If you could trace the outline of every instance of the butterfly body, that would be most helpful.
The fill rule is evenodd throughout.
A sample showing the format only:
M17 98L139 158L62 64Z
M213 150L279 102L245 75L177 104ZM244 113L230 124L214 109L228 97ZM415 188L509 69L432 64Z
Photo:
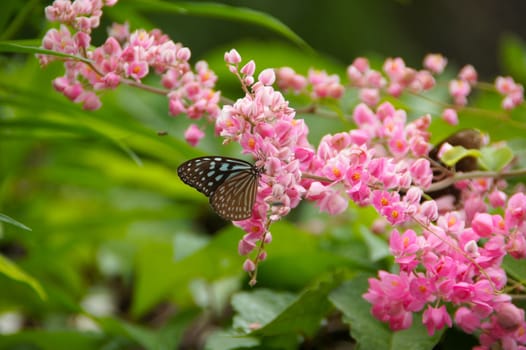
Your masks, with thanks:
M178 174L182 181L209 197L210 205L217 214L225 219L234 221L246 219L252 216L252 210L256 197L259 177L261 169L245 161L239 159L219 156L206 156L189 160L180 165L177 170Z

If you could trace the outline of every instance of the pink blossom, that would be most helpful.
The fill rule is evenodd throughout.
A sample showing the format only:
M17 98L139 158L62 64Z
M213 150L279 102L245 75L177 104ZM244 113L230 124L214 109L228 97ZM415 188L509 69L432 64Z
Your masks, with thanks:
M205 136L204 132L196 125L195 124L191 124L187 129L184 134L185 139L187 143L194 147L198 144L201 139Z
M376 88L364 88L360 90L359 96L360 100L369 106L374 106L378 104L380 100L380 93L378 89Z
M307 79L301 75L296 73L292 68L288 67L283 67L277 70L277 85L281 90L285 90L290 89L296 93L301 92L307 85Z
M389 245L391 251L395 257L395 260L397 263L402 265L410 270L414 268L418 263L416 259L416 253L419 249L416 233L412 230L406 230L401 236L397 230L393 230L390 236Z
M421 310L426 303L436 300L434 295L436 291L434 285L430 279L422 277L417 277L411 280L409 290L414 299L411 304L408 305L408 310L413 312L417 312Z
M240 72L247 76L253 76L255 72L256 66L254 61L252 60L251 60L245 64L240 70Z
M517 307L511 303L502 303L495 306L496 316L496 321L501 327L507 331L513 331L520 327L520 326L524 324L524 310Z
M452 80L449 84L449 90L451 95L454 99L456 105L462 106L466 104L467 104L467 96L470 94L471 90L470 84L463 80Z
M240 63L242 59L239 53L234 49L229 50L231 51L226 52L224 56L224 60L229 64L234 65L236 65Z
M471 335L475 330L479 328L481 323L481 318L474 312L466 307L461 307L456 310L454 317L455 322L463 331Z
M128 39L130 34L129 29L129 23L127 22L121 24L114 22L108 30L108 36L113 37L120 42L124 42Z
M243 270L247 272L251 272L255 270L256 268L256 266L252 260L248 259L246 259L243 264Z
M511 236L508 242L505 247L507 252L513 257L516 259L522 259L526 258L526 238L521 234L516 234Z
M353 61L352 66L356 68L359 72L364 73L368 71L369 69L369 62L367 58L362 57L358 57Z
M434 335L435 331L441 329L445 326L452 327L452 321L449 315L445 306L443 305L437 308L431 307L429 304L428 307L423 314L422 321L427 328L428 332L430 336Z
M148 66L146 62L142 61L134 61L127 66L126 72L127 76L129 76L133 78L138 81L142 78L146 76L148 73Z
M272 85L274 82L276 78L275 74L273 69L265 69L259 74L258 79L259 81L265 85Z
M458 75L459 79L463 80L467 82L472 86L477 83L478 77L477 73L475 69L472 65L465 65L460 71Z
M458 125L458 116L456 110L451 108L447 108L443 110L442 115L442 119L447 123L450 125Z
M93 92L89 91L85 91L85 92L79 95L75 100L75 102L80 103L82 103L83 109L88 110L96 110L100 108L101 106L101 102L98 96Z
M484 237L489 237L493 231L493 219L491 215L486 213L476 213L472 222L471 221L471 225L473 229L479 236Z
M400 131L393 134L390 138L388 143L390 152L396 157L401 157L405 155L409 150L409 146L407 141L404 136L401 130Z
M402 58L396 57L398 58L390 58L386 59L386 60L383 67L384 70L391 79L396 81L400 80L404 76L406 69L405 63Z
M504 77L500 76L496 78L495 82L495 86L498 92L504 95L507 95L511 93L517 89L517 85L513 79L514 78L508 77Z
M442 73L445 68L447 64L447 58L446 58L440 54L429 54L425 56L424 61L424 67L432 72L436 74L438 74Z
M425 218L427 223L431 222L436 221L439 216L437 203L434 201L426 201L421 205L420 209L420 213L423 218Z
M495 83L496 88L499 93L505 96L502 103L502 108L509 110L514 108L522 103L524 99L524 89L522 85L517 83L510 77L497 77Z
M520 192L515 194L508 200L508 204L506 208L505 214L505 218L507 226L511 228L516 227L522 224L526 218L526 195Z

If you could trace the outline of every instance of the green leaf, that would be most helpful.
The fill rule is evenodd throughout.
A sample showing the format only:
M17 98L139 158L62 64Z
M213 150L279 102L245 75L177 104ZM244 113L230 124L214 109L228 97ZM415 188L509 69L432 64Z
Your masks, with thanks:
M260 345L260 340L254 337L246 336L241 336L235 332L229 331L220 330L213 333L207 338L205 346L205 350L224 350L244 348L254 347Z
M304 49L312 52L313 50L307 43L287 26L271 15L251 9L247 8L231 6L217 3L198 2L180 2L172 3L163 1L141 0L118 3L119 7L128 6L140 9L142 11L148 11L168 13L175 13L184 15L216 18L247 23L260 26L276 32L292 41Z
M271 244L266 247L268 258L258 266L258 286L264 286L270 288L278 288L299 291L323 274L334 269L346 267L351 268L360 268L355 260L334 253L334 250L320 247L321 243L320 238L285 221L281 221L270 226L273 237L276 237Z
M499 171L503 169L513 160L514 154L511 148L507 146L500 146L496 147L485 147L480 150L481 155L478 160L481 167L486 170L493 171Z
M103 344L104 336L93 332L62 331L44 330L36 330L32 331L26 331L10 335L2 335L0 338L0 349L30 349L53 350L68 350L72 349L79 350L84 350L101 349Z
M175 261L173 245L165 241L154 241L150 239L147 243L143 244L137 257L137 274L131 315L140 316L162 300L171 295L181 304L188 300L190 296L189 283L194 279L217 280L227 276L241 275L244 271L241 269L243 258L237 254L237 242L241 236L238 228L230 227L217 234L208 244L180 260Z
M2 221L13 225L23 229L26 230L31 231L31 228L30 228L23 224L6 215L0 213L0 221Z
M435 332L434 336L429 336L426 329L423 325L418 317L413 318L413 326L409 329L395 332L390 330L387 324L380 322L372 316L370 311L371 305L361 296L367 291L368 283L366 276L359 276L343 285L335 291L331 293L330 298L331 302L344 314L344 321L350 325L351 335L358 342L360 349L398 349L427 350L431 349L438 343L443 331Z
M26 284L32 288L39 296L42 300L46 300L47 296L43 288L38 281L18 267L18 266L8 259L2 255L0 255L0 272L4 274L12 279L19 281Z
M286 292L281 292L264 289L259 289L251 292L242 292L235 294L232 298L232 305L237 314L233 320L233 325L234 329L239 329L247 333L261 327L265 326L273 320L290 305L296 300L296 296L292 293Z
M516 79L524 84L526 81L526 45L520 37L516 35L508 34L503 37L500 44L500 58L506 71Z
M335 287L341 283L343 273L335 273L322 278L312 286L304 290L298 298L291 303L270 322L263 327L252 333L267 336L294 334L301 334L310 337L316 333L320 326L320 322L327 314L332 307L328 299L328 295Z
M12 41L4 41L0 43L0 52L15 53L39 54L43 54L58 57L69 58L87 63L92 63L89 59L83 57L59 52L40 48L41 47L30 46L22 44Z
M503 266L506 272L515 279L524 285L526 285L526 260L523 259L519 260L512 257L508 255L506 255L503 262Z
M155 349L157 344L157 337L155 332L144 327L138 326L120 319L114 318L99 318L97 321L100 325L107 333L120 336L130 340L135 343L141 345L142 348L147 349Z
M391 255L388 244L385 239L381 239L378 235L376 235L369 229L363 226L360 229L364 240L369 250L370 257L371 261L378 261L382 259Z
M441 161L448 166L453 166L463 158L471 156L478 158L480 155L480 151L476 149L467 149L461 146L455 146L449 150L444 153L441 158Z

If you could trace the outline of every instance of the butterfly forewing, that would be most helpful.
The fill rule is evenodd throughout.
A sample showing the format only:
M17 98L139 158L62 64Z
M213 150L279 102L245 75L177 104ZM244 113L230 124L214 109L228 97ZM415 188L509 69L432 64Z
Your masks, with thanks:
M249 170L254 167L249 163L239 159L223 157L198 157L185 162L178 167L178 174L182 181L208 196L212 194L220 184L230 177L236 175L239 171Z
M239 159L215 156L209 156L192 159L179 166L178 170L178 174L182 181L208 196L212 207L219 215L228 220L241 220L250 217L252 213L252 209L256 196L259 174L259 170L249 163Z

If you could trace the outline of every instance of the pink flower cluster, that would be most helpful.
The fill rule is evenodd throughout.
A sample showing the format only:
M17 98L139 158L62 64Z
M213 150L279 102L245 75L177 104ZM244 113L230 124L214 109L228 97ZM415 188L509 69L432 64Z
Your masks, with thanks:
M72 27L80 32L89 34L93 28L99 27L103 6L112 6L116 4L118 0L77 0L72 3L70 0L55 0L51 6L46 7L45 13L48 20L62 23Z
M422 158L429 150L427 127L429 126L430 116L424 116L411 123L406 123L405 111L395 109L390 103L381 104L375 113L364 104L360 104L355 108L353 116L358 128L351 131L323 137L316 151L299 148L297 157L302 160L302 171L324 180L316 180L306 177L302 183L307 190L306 199L313 200L319 205L321 210L333 214L339 214L347 208L348 199L341 197L345 194L360 205L372 205L392 224L404 223L417 211L423 188L429 187L433 176L429 161ZM398 193L402 189L407 191L403 197ZM432 211L425 211L426 215L432 215Z
M215 125L216 133L229 142L240 143L244 153L254 156L261 175L252 217L234 224L246 231L238 246L239 254L248 255L260 244L255 259L246 259L243 268L252 273L267 256L262 244L271 242L270 224L285 216L304 199L315 202L321 210L332 215L343 213L351 200L360 205L372 205L387 222L400 228L392 231L389 243L400 273L379 272L379 279L370 278L370 289L363 297L373 304L371 313L397 331L411 326L413 312L423 312L423 321L430 334L454 323L466 332L479 335L482 350L495 346L512 349L526 347L526 327L523 311L512 304L509 295L500 294L508 280L501 265L505 254L519 259L526 258L526 195L520 192L508 198L504 192L505 182L488 179L466 180L455 184L461 192L462 209L439 207L436 201L422 200L433 179L433 168L428 158L431 116L426 114L409 123L406 112L381 99L382 92L398 98L403 92L420 93L436 87L435 77L445 70L448 60L438 53L425 56L422 71L407 66L401 58L387 58L381 71L372 69L367 58L357 58L346 70L351 86L358 89L360 102L351 113L356 129L323 137L316 148L307 141L308 128L281 93L272 86L308 96L315 106L326 99L341 99L346 91L338 76L312 69L304 76L287 67L275 70L265 69L256 76L256 65L252 60L241 66L242 58L235 49L224 54L229 71L238 77L246 95L232 104L219 108L220 93L214 90L217 78L206 62L200 61L192 69L189 49L171 40L159 30L130 32L127 25L114 24L106 41L99 47L91 47L91 30L99 25L103 6L112 6L117 0L57 0L45 10L49 20L60 22L60 28L48 31L43 40L42 48L78 57L37 55L43 67L56 59L64 62L65 75L52 81L54 88L86 109L93 110L101 106L98 92L126 84L167 96L171 115L185 114L193 120L207 116ZM449 84L449 92L455 104L442 110L442 119L452 125L458 124L457 111L468 103L468 96L477 84L477 71L467 64ZM498 77L495 83L496 91L505 96L502 103L503 109L512 109L523 102L523 87L508 77ZM184 134L186 141L195 147L205 135L199 125L191 124ZM146 86L142 82L150 73L159 75L163 89ZM454 310L453 318L447 311Z
M443 70L447 61L440 60L440 56L436 56L433 60L426 58L426 63L432 70L422 70L418 71L412 68L406 66L405 62L400 58L389 58L384 62L383 69L385 76L380 72L371 68L368 59L361 57L356 59L347 69L347 76L352 86L360 88L360 100L370 106L374 106L379 103L381 90L385 90L388 94L397 97L406 89L413 92L420 92L431 89L435 86L435 80L431 72L439 73Z
M302 93L307 93L312 100L326 99L327 98L338 99L342 97L344 92L344 86L341 85L339 76L335 74L330 75L326 72L312 69L308 70L307 78L297 73L291 67L284 67L276 70L277 80L277 85L280 90L290 90L297 94Z
M524 89L522 85L517 83L510 77L497 77L495 83L496 88L499 93L505 96L502 102L502 108L507 110L511 110L521 104L524 100Z
M271 238L268 228L269 224L285 215L299 203L304 190L300 183L301 177L300 162L296 157L295 150L300 147L308 148L307 136L308 130L303 120L295 118L295 112L281 94L272 87L275 80L275 75L273 69L265 69L258 75L257 82L254 77L256 67L254 62L250 61L240 68L241 56L234 49L225 54L225 59L231 71L238 76L246 93L244 97L239 99L232 105L225 105L220 116L216 119L216 131L228 142L232 141L240 143L244 153L250 154L257 159L256 165L264 168L259 187L252 218L234 223L248 232L239 243L239 252L243 255L249 254L256 246L256 242L263 239L268 242ZM244 266L247 271L255 270L255 264L248 259ZM256 259L260 260L264 259L264 251L261 256Z
M390 248L400 269L398 274L381 271L378 279L370 278L370 289L363 297L373 304L372 313L378 319L388 323L393 330L409 328L412 322L412 313L424 310L423 321L430 335L446 326L451 327L453 322L446 309L447 304L454 309L454 323L466 332L479 335L481 343L480 349L489 349L499 344L502 348L515 349L519 346L526 346L526 325L523 311L512 304L510 296L498 293L506 286L507 276L501 265L506 253L518 259L526 257L526 195L520 192L515 194L507 201L495 201L493 192L486 197L492 203L502 205L505 215L488 214L488 207L474 201L466 201L466 211L451 211L439 216L435 223L426 223L423 235L418 235L410 228L401 233L394 229L390 237ZM468 211L472 211L472 220L467 219Z
M123 83L166 95L169 100L169 111L174 116L185 113L192 119L198 119L205 115L214 120L220 113L219 105L220 93L214 90L217 77L204 61L197 62L194 71L189 63L191 53L189 49L171 40L159 30L155 29L149 32L141 29L129 34L128 26L115 24L110 30L110 35L101 47L90 48L91 38L89 34L92 28L98 27L103 1L76 0L72 3L65 0L57 0L45 10L50 20L61 22L60 30L50 29L44 37L42 47L52 51L78 56L79 59L45 55L38 55L42 66L59 59L64 61L65 75L54 80L53 87L75 103L82 103L84 109L92 110L100 108L101 102L97 92L108 89L112 89ZM142 84L142 80L152 71L161 77L161 83L166 90L151 88ZM201 136L192 128L186 132L192 134L187 138L191 144L197 144ZM117 1L106 1L106 5L113 4ZM77 31L73 35L68 26Z

